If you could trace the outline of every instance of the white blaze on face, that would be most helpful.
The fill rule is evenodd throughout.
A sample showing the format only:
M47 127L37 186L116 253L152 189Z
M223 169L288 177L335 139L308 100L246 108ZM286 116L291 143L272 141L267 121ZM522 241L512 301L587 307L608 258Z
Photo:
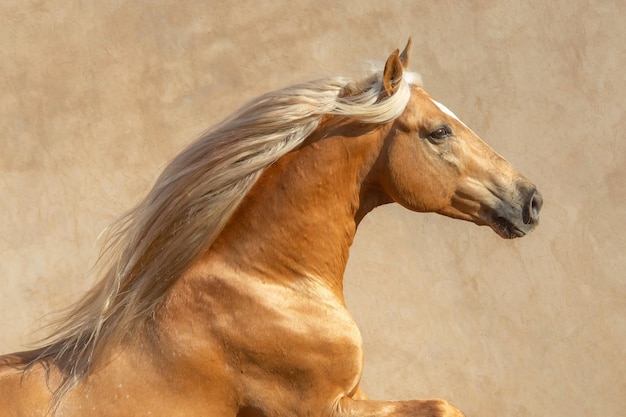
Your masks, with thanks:
M467 126L456 116L457 115L453 112L447 107L441 103L433 99L431 99L434 104L445 114L455 119L465 126L466 128Z
M482 141L464 122L460 120L456 114L443 104L431 98L431 100L443 113L456 120L464 126L472 135L476 136L477 141L482 142ZM492 169L489 165L491 163L491 159L482 157L475 158L475 164L482 160L484 164L483 168L486 172ZM456 158L453 160L451 155L447 155L447 159L451 162L456 163L459 161ZM494 151L489 148L489 145L482 144L491 152L497 155ZM485 149L484 147L481 149Z
M443 113L457 121L466 128L471 131L467 125L458 118L455 113L451 111L448 107L441 103L431 98L431 100ZM450 152L445 154L444 157L447 161L454 165L459 166L461 165L461 162L454 153Z

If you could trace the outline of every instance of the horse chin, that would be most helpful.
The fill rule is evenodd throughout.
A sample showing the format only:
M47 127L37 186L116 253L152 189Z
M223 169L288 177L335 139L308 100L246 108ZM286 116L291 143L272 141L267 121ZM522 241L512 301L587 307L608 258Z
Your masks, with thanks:
M446 210L438 211L438 213L449 217L469 221L480 226L489 226L496 234L505 239L513 239L522 237L528 234L535 228L535 224L524 224L511 219L501 212L505 210L492 210L481 211L478 213L465 213L459 210L450 211Z
M538 214L541 206L540 196L534 205L528 203L526 208L508 204L499 204L489 208L486 204L478 215L485 224L490 226L499 236L505 239L513 239L523 237L530 233L535 229L539 222L539 218ZM530 213L525 216L525 212Z
M529 233L533 228L524 227L523 229L517 226L511 221L503 217L495 217L489 224L492 229L501 237L505 239L513 239L522 237Z

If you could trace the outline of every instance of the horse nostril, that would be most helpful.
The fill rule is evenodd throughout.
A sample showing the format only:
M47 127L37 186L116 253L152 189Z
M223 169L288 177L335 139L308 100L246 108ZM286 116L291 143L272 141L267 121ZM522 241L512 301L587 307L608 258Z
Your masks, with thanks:
M541 193L537 191L534 191L524 211L523 216L523 220L525 224L533 224L538 223L539 219L539 213L543 204L543 199Z

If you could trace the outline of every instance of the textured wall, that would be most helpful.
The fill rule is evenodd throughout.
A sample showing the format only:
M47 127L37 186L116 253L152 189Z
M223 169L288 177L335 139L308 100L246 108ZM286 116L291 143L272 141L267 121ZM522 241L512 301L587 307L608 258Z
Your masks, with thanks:
M541 226L528 238L504 242L488 229L432 215L417 215L394 205L378 209L363 222L354 246L346 280L347 301L361 327L366 347L365 389L374 398L444 397L472 416L622 416L626 405L626 246L626 143L624 139L626 15L623 2L570 0L517 2L381 1L192 1L179 2L106 0L101 2L63 1L5 1L0 4L0 296L0 351L19 350L38 337L42 314L68 304L92 284L84 276L96 256L95 241L100 231L139 198L162 167L184 144L246 100L268 90L321 75L359 74L367 59L382 60L413 35L413 68L422 73L427 88L541 188L545 201Z

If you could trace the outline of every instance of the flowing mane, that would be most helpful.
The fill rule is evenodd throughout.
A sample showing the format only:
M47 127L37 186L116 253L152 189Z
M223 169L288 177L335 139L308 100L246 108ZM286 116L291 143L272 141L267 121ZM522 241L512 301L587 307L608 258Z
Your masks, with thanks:
M209 130L175 157L164 170L147 196L107 230L101 255L94 270L99 272L99 283L56 322L57 330L45 340L36 360L54 361L67 377L55 394L56 399L62 397L86 376L111 343L118 341L153 313L160 300L202 251L210 247L246 194L266 167L301 144L317 127L324 115L341 115L356 118L366 123L384 123L396 118L404 111L410 96L410 85L420 85L421 81L419 74L408 72L403 73L398 92L388 97L383 95L382 71L377 71L363 81L340 78L331 78L300 84L265 94L252 100L215 127Z

